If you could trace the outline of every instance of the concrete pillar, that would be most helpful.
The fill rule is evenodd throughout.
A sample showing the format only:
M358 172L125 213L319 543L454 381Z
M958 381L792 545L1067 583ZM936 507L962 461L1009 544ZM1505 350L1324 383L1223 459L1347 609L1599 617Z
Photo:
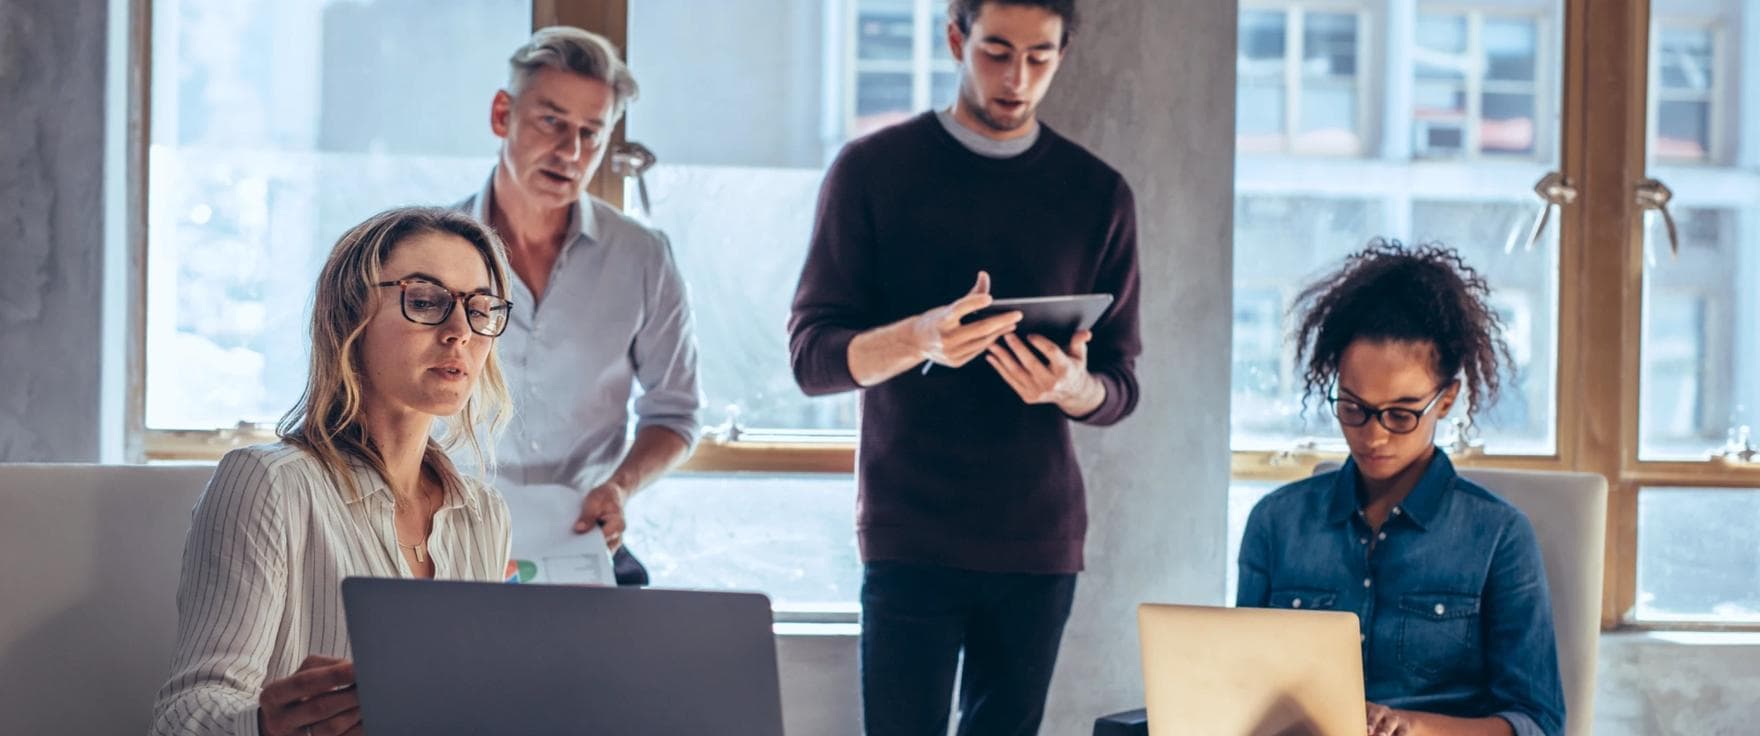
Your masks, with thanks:
M0 370L0 462L99 460L101 436L105 204L104 192L106 77L109 10L104 2L69 3L58 0L0 0L0 264Z
M1121 170L1137 197L1142 265L1145 352L1139 364L1143 398L1135 415L1117 428L1078 430L1077 441L1088 484L1089 528L1086 564L1064 641L1043 734L1086 734L1097 715L1142 705L1142 690L1135 607L1143 601L1221 604L1224 594L1226 509L1229 479L1229 400L1223 388L1230 384L1235 59L1237 4L1232 0L1112 0L1083 6L1085 17L1043 110L1045 122Z

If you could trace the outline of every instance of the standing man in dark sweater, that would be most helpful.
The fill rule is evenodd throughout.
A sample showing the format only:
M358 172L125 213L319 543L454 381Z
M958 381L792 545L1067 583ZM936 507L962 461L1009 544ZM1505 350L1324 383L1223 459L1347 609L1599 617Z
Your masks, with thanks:
M1069 421L1108 426L1126 417L1137 403L1139 281L1133 196L1123 177L1093 155L1036 121L1036 109L1063 57L1076 22L1073 0L951 0L948 45L961 64L961 91L952 109L920 116L847 145L827 173L790 325L793 369L802 389L813 395L864 389L858 469L860 492L858 531L864 560L862 666L865 726L868 736L940 734L947 724L955 670L963 649L959 734L1035 734L1080 572L1087 519L1082 477L1071 443ZM992 284L998 297L1111 293L1116 301L1093 329L1060 346L1040 335L1014 335L1018 311L962 325L962 318L991 303ZM926 360L938 365L926 373L914 369Z

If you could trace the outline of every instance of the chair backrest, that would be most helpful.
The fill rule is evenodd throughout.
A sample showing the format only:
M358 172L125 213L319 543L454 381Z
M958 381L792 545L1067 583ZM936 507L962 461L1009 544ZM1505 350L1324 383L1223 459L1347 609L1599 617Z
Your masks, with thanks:
M1460 476L1487 489L1522 510L1536 530L1547 574L1567 713L1567 735L1584 736L1591 734L1601 616L1607 510L1607 488L1604 476L1589 473L1460 468ZM1329 462L1316 467L1315 474L1336 470L1340 465Z
M150 726L153 697L168 675L176 623L175 596L183 547L193 506L213 471L213 466L0 465L0 570L0 684L0 733L141 733Z

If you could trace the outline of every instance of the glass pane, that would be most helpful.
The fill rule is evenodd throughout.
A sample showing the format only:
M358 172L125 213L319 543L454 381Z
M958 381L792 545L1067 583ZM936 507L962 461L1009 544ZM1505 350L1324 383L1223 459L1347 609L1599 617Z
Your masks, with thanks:
M1657 106L1657 130L1652 144L1657 157L1664 159L1702 160L1708 157L1710 152L1711 102L1679 101L1662 101Z
M1639 499L1636 617L1649 621L1702 621L1720 623L1760 623L1760 517L1760 491L1746 489L1642 488Z
M1487 93L1482 97L1481 148L1486 153L1533 153L1536 142L1537 125L1534 94Z
M1303 74L1308 77L1353 77L1357 74L1358 48L1358 17L1353 14L1331 13L1310 13L1304 17Z
M1284 130L1285 108L1285 88L1280 78L1263 82L1242 82L1237 90L1237 134L1242 146L1248 148L1276 148L1280 146Z
M1502 17L1470 13L1421 12L1407 24L1358 21L1356 45L1368 59L1402 60L1403 67L1373 72L1410 88L1410 94L1349 94L1339 82L1303 74L1298 131L1362 129L1365 122L1411 113L1412 130L1393 131L1388 142L1360 144L1355 157L1317 156L1325 145L1249 146L1255 132L1268 136L1272 92L1261 78L1239 78L1240 130L1236 170L1232 443L1236 449L1286 449L1301 441L1339 448L1343 440L1323 404L1303 407L1288 310L1299 289L1377 236L1412 243L1436 241L1459 250L1468 263L1486 275L1493 289L1493 305L1504 317L1514 360L1503 377L1502 401L1482 412L1476 437L1491 453L1546 454L1555 451L1559 276L1555 224L1529 245L1539 208L1531 184L1556 166L1558 127L1555 100L1561 67L1562 0L1534 4L1532 16ZM1481 152L1522 155L1479 158ZM1243 29L1254 15L1242 10ZM1304 22L1329 15L1310 12Z
M1243 10L1240 16L1239 43L1239 60L1243 71L1257 72L1270 71L1281 73L1283 62L1287 52L1287 14L1282 11L1256 10ZM1266 64L1273 65L1268 71Z
M855 500L853 478L840 475L679 474L665 478L640 494L631 505L626 538L650 571L654 586L761 591L771 596L775 609L817 610L851 608L859 601L861 566L854 532Z
M862 0L858 6L856 22L857 31L856 48L857 58L865 60L878 59L909 61L913 56L913 41L915 27L913 3L909 0Z
M1662 25L1658 40L1657 65L1660 75L1658 82L1664 90L1686 90L1704 92L1711 90L1713 81L1714 34L1707 28L1685 28Z
M308 310L317 271L338 235L376 211L395 205L453 203L479 190L494 162L498 144L485 121L489 100L507 77L507 56L530 35L530 1L464 0L436 5L408 0L285 3L262 0L184 0L153 5L152 139L149 150L146 422L150 428L211 428L277 420L297 399L305 378Z
M1235 206L1235 290L1231 412L1235 449L1282 449L1296 439L1309 438L1328 443L1341 443L1335 422L1322 402L1303 407L1299 374L1287 353L1288 309L1303 281L1362 245L1368 234L1384 230L1381 203L1371 200L1249 194L1237 191Z
M945 109L953 104L958 93L959 76L956 71L934 72L931 78L931 95L930 103L933 109Z
M1728 443L1740 444L1742 430L1760 421L1752 396L1758 381L1739 372L1756 361L1731 353L1731 346L1750 343L1730 317L1752 324L1754 306L1740 294L1747 291L1742 275L1726 265L1753 260L1752 254L1736 253L1737 223L1754 220L1755 212L1730 209L1682 209L1676 212L1682 250L1678 259L1652 249L1645 287L1645 338L1641 370L1642 392L1640 419L1643 457L1650 459L1701 459ZM1666 225L1652 217L1647 232L1650 248L1668 248Z
M912 104L912 73L891 73L861 72L856 75L855 84L856 94L856 127L863 133L896 123L908 118L914 112Z
M1416 201L1412 209L1412 238L1417 242L1439 242L1455 248L1493 287L1491 305L1500 315L1514 362L1501 377L1502 391L1498 402L1482 411L1476 420L1479 436L1486 438L1489 450L1510 453L1548 453L1554 444L1558 307L1558 264L1556 244L1550 239L1531 249L1526 247L1537 208L1523 199L1504 202L1474 202Z
M1528 19L1488 18L1483 25L1483 38L1486 56L1486 78L1491 80L1532 82L1536 80L1538 53L1538 33L1535 22Z
M785 328L794 289L806 252L820 180L845 136L826 142L821 127L825 111L840 112L848 93L856 97L860 113L882 110L898 119L910 114L910 73L871 73L849 70L826 85L827 55L838 59L845 53L816 39L799 39L793 29L823 25L826 3L794 3L779 17L772 2L757 0L706 4L690 0L645 0L630 4L631 66L644 82L642 98L628 112L626 135L651 147L660 162L646 174L651 223L666 232L691 291L697 329L706 424L720 424L733 415L746 430L845 431L855 428L856 401L854 393L816 399L804 397L793 381ZM741 71L718 96L716 124L703 125L700 70L720 66L729 58L742 58ZM697 29L705 25L728 31L704 37ZM639 217L638 199L630 195L625 202ZM679 24L677 18L688 15L701 23Z
M1440 60L1452 60L1467 51L1468 39L1468 18L1463 15L1444 15L1428 13L1420 13L1416 25L1416 51L1423 56L1433 56Z
M1357 89L1353 84L1324 84L1312 83L1304 87L1302 105L1302 120L1298 145L1306 152L1347 154L1356 153L1360 145L1360 138L1357 131L1358 103Z
M1754 85L1752 62L1722 65L1726 78L1712 78L1713 60L1734 53L1753 55L1760 39L1743 37L1754 24L1727 23L1727 18L1699 16L1704 4L1682 0L1655 0L1651 12L1678 25L1660 24L1652 35L1652 66L1659 72L1652 88L1651 173L1675 192L1670 206L1678 227L1679 253L1675 255L1665 221L1655 213L1646 214L1645 227L1643 326L1640 368L1640 458L1646 460L1704 460L1714 453L1735 452L1760 441L1751 435L1760 424L1760 288L1760 172L1760 97L1717 93Z

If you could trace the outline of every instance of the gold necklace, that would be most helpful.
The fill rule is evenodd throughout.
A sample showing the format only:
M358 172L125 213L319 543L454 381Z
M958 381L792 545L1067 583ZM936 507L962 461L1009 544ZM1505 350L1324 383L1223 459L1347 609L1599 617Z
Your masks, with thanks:
M418 564L424 564L428 561L425 555L428 548L425 541L414 545L405 545L396 536L395 524L394 526L394 543L401 548L410 550ZM394 509L405 507L405 502L393 495L394 501ZM422 501L425 508L432 497L432 493L424 493ZM430 516L433 511L429 511Z

